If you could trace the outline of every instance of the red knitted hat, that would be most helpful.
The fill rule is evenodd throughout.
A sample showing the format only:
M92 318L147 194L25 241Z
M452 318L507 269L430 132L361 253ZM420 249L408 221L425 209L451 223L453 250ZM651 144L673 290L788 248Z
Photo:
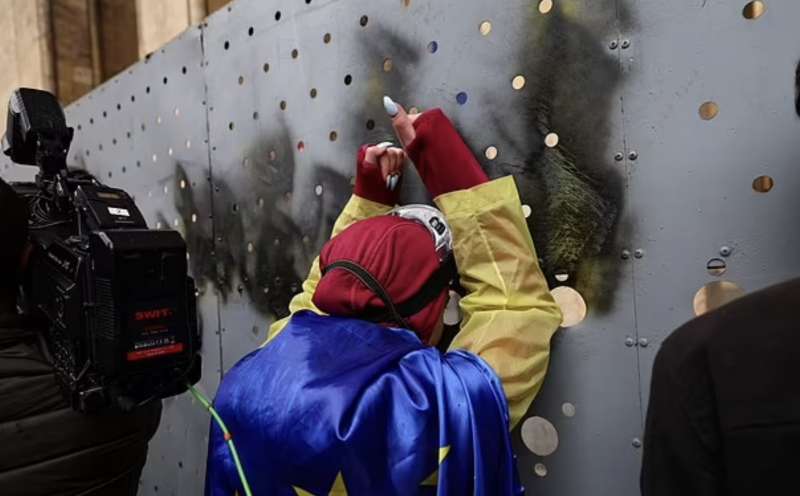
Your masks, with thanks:
M324 273L313 296L313 302L320 310L331 315L357 318L361 315L386 310L384 302L349 271L337 269L325 273L326 267L338 261L351 261L366 269L383 287L396 305L403 303L419 292L431 276L439 269L440 263L435 251L431 235L425 227L414 221L392 216L379 216L357 222L329 241L323 248L320 255L320 269ZM406 319L410 326L424 342L428 342L443 313L447 300L448 292L446 288L435 299L416 314Z

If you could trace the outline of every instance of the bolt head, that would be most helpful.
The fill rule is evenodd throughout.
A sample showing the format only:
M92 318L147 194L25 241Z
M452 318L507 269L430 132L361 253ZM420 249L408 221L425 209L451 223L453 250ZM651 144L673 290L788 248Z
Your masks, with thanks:
M617 161L621 161L624 159L624 155L622 152L618 152L614 155L614 159Z
M634 161L638 159L638 153L635 151L631 151L628 156L629 160Z
M732 250L733 249L728 246L722 246L720 249L720 255L724 257L728 257L732 254Z
M638 259L639 259L643 258L644 254L644 250L642 249L636 249L634 253L634 256Z
M649 343L647 339L645 338L640 338L639 341L639 346L644 348L648 346Z
M635 340L631 337L627 337L625 341L625 345L628 347L630 347L634 346L635 342Z
M613 50L617 48L618 46L618 41L616 40L611 40L609 44L609 48Z
M626 39L621 42L621 46L624 50L625 49L629 48L631 44L630 40Z

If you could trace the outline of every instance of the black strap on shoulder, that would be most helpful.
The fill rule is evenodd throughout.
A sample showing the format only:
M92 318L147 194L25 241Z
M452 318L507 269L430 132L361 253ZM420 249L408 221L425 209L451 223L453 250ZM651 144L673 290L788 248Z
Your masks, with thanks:
M387 309L369 312L359 316L363 319L374 322L395 322L405 328L410 328L406 319L422 310L444 290L457 275L457 271L454 259L451 254L415 295L402 303L396 305L388 293L372 274L359 264L351 261L338 261L326 267L323 274L337 268L345 270L356 276L360 281L383 301Z
M455 277L457 273L454 257L450 255L431 276L417 293L407 300L397 306L398 313L405 317L409 317L419 312L442 293L442 291L448 287L450 283Z

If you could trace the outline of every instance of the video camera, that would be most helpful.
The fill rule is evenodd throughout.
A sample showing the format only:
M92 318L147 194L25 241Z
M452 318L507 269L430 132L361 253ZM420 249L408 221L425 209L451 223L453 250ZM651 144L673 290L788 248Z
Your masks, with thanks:
M72 408L88 413L110 405L126 411L153 400L180 394L200 379L201 364L194 281L187 275L186 245L179 232L148 229L145 220L131 197L124 190L107 187L85 171L67 169L66 160L74 129L67 127L64 112L55 97L46 91L22 88L13 91L9 104L6 135L3 140L4 152L16 163L40 167L34 183L16 183L11 186L28 202L30 211L29 228L32 250L21 288L23 309L44 318L48 324L46 340L59 381Z

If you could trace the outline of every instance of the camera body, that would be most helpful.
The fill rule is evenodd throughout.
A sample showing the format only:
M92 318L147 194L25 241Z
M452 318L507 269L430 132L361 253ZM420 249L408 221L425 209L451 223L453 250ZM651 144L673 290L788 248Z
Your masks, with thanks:
M201 378L200 335L197 324L195 287L188 275L186 244L177 231L150 230L132 198L124 191L103 185L85 171L66 169L66 156L73 130L67 127L62 109L51 93L23 88L14 91L9 106L9 123L4 141L5 152L16 162L40 167L35 183L16 183L12 186L28 203L31 213L29 228L32 249L22 287L23 303L28 312L44 318L48 328L46 339L58 379L72 407L86 413L111 405L128 411L145 402L181 393Z

